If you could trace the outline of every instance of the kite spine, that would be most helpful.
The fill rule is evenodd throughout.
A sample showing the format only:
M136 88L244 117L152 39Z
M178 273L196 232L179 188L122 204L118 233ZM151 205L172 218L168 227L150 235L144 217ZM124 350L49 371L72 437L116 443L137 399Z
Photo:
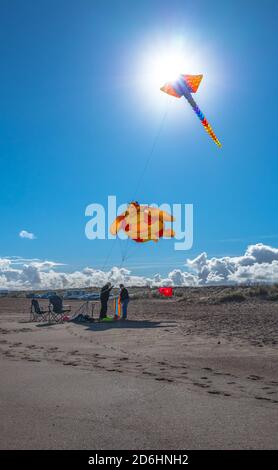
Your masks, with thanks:
M200 120L206 131L210 136L219 148L220 147L222 146L220 142L216 136L212 128L208 122L204 115L190 94L184 94L185 97Z

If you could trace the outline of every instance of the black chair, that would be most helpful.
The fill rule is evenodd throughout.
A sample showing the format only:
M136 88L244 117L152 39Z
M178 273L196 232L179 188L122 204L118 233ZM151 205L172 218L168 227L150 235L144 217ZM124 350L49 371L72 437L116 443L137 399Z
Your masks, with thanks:
M31 302L30 315L30 321L49 321L49 309L46 310L41 308L40 304L39 304L38 300L34 299L33 298Z
M63 318L65 314L71 312L71 307L69 306L64 306L67 308L64 308L62 298L57 295L54 295L49 298L49 321L53 320L53 321L57 323L61 323L63 322Z

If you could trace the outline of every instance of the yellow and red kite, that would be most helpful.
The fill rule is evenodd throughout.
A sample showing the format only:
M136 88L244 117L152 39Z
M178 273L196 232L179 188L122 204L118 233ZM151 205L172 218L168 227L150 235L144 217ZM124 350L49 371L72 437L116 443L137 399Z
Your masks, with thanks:
M165 222L174 222L174 217L170 214L157 208L145 205L141 205L137 202L133 201L128 205L127 210L116 218L110 227L110 234L115 235L122 229L127 235L127 236L136 242L141 243L151 241L157 242L160 238L164 237L171 238L175 236L175 233L172 228L165 228Z

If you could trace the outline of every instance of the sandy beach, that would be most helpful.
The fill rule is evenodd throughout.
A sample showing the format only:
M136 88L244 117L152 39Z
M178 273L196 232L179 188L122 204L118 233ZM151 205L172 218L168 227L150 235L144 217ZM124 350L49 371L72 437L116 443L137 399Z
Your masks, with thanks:
M1 298L0 303L0 350L1 354L0 429L0 449L278 449L278 304L257 299L217 304L183 299L137 299L130 302L129 320L125 322L78 324L48 324L29 322L30 299L21 298ZM71 301L73 311L78 308L79 302Z

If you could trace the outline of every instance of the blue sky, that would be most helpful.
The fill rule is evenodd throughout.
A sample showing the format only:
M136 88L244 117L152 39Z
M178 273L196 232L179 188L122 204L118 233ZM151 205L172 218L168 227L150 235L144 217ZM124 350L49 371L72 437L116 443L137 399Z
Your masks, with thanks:
M277 71L277 2L239 1L227 2L143 0L139 2L127 1L57 0L39 1L1 0L0 7L0 78L1 125L0 144L1 165L0 180L1 239L0 257L17 256L52 260L67 264L69 270L88 266L101 269L110 249L111 253L107 267L120 264L121 250L117 243L111 251L111 241L90 241L84 236L86 206L94 201L106 205L108 195L116 195L120 205L131 199L167 105L169 110L156 148L136 197L144 203L192 203L194 207L194 246L189 252L175 252L171 240L134 246L125 266L139 274L169 271L204 251L213 256L242 254L248 244L260 242L276 246L278 238L277 201L277 174L278 166L276 145ZM221 151L213 144L186 103L164 96L150 79L153 70L146 70L152 56L178 41L197 59L200 70L181 70L186 73L205 73L195 99L212 125L223 146ZM19 238L20 230L31 231L38 237L34 240Z

